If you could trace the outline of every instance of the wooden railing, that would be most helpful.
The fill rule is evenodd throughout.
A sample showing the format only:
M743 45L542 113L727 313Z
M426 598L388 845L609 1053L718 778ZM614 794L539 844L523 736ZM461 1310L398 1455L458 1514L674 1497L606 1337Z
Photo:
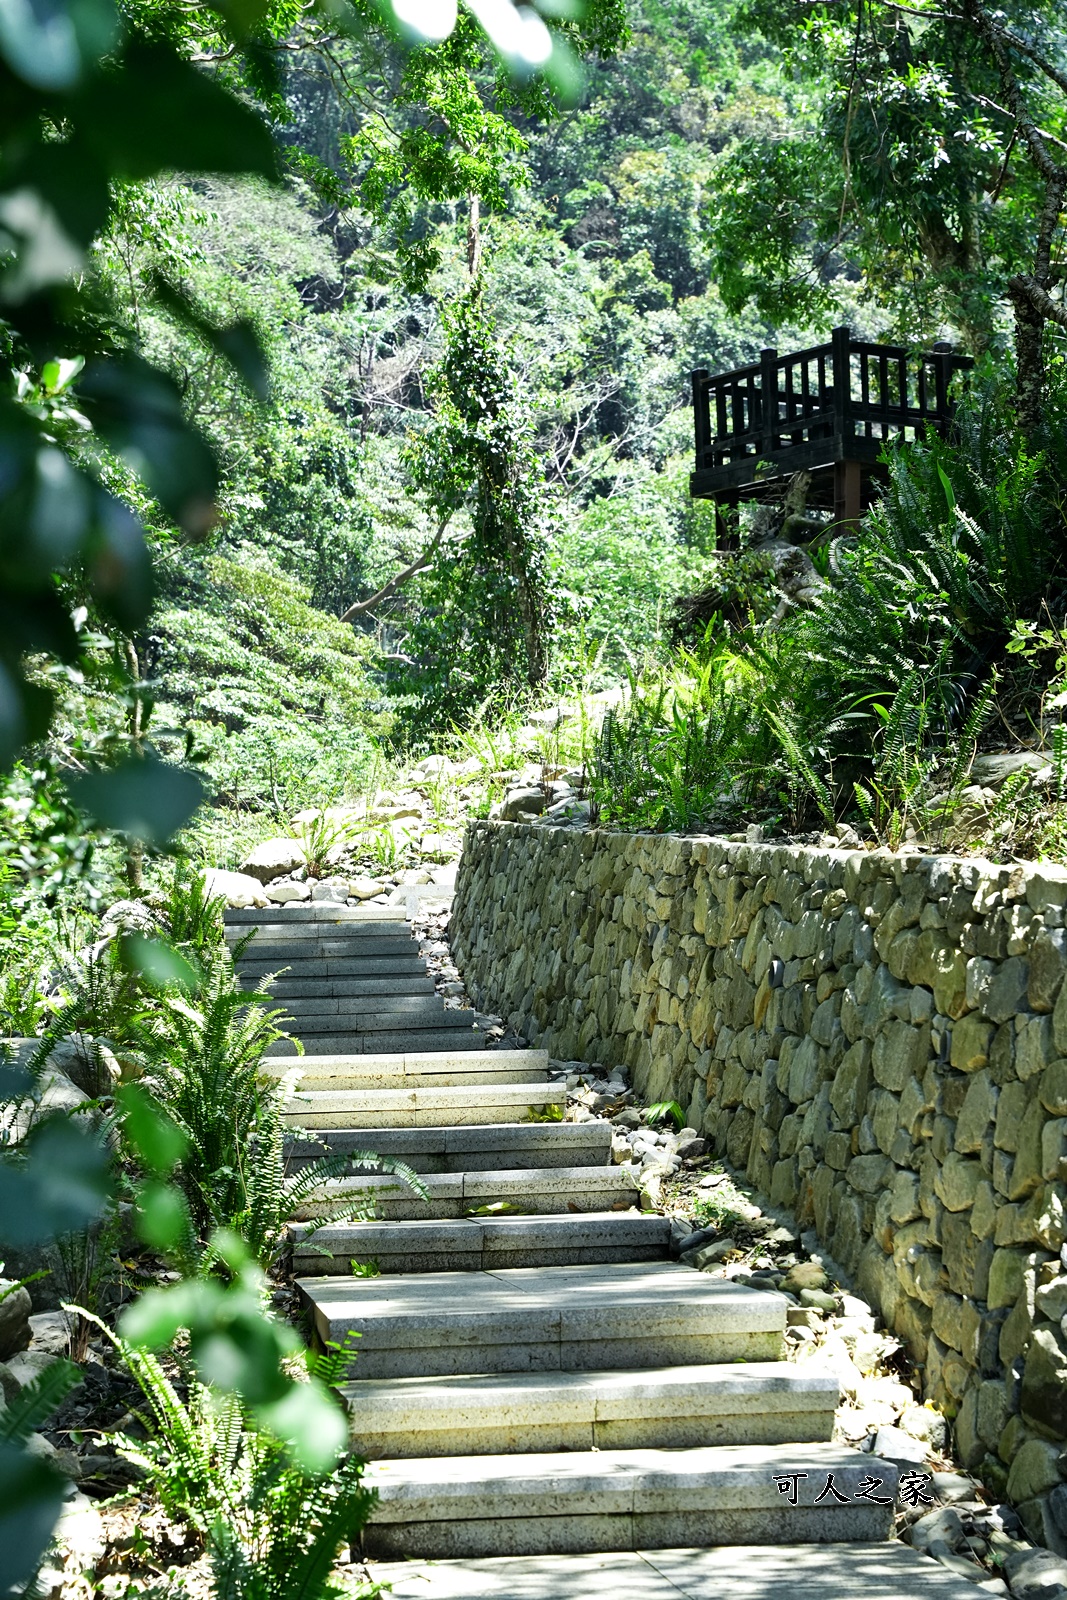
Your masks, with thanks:
M692 373L697 475L706 474L703 492L714 492L720 474L723 488L755 480L758 462L778 463L780 470L796 471L850 459L876 461L884 443L895 438L915 438L932 428L943 433L952 418L951 381L955 373L973 366L972 360L941 346L915 357L903 348L852 340L849 328L836 328L829 343L781 357L774 348L762 351L760 362L712 377L705 368Z

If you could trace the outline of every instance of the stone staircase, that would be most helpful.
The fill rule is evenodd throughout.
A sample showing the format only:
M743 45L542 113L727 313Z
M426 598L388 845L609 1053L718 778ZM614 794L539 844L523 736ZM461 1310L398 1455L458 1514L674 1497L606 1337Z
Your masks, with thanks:
M286 962L294 969L272 992L305 1005L296 1021L309 1056L290 1120L322 1133L293 1147L298 1164L322 1150L371 1150L402 1158L424 1177L430 1201L377 1174L341 1182L377 1190L377 1221L291 1224L295 1269L317 1343L359 1335L354 1375L344 1388L355 1439L380 1498L362 1538L365 1558L453 1561L440 1593L533 1594L526 1589L455 1577L465 1561L714 1546L885 1540L891 1530L897 1468L831 1442L837 1383L813 1365L783 1362L784 1297L700 1274L671 1260L669 1220L641 1212L633 1179L611 1163L608 1125L540 1120L565 1104L542 1051L479 1051L483 1041L430 1005L432 985L403 926L342 908L315 906L294 912L229 914L233 929L263 928L240 962L245 980ZM579 1596L562 1573L556 1595ZM332 1013L308 1008L326 998L339 1002ZM275 1056L270 1070L288 1071L292 1058Z
M228 911L225 918L228 939L234 944L251 931L254 937L238 959L238 980L249 989L268 974L280 973L270 992L273 1000L284 1002L307 1055L325 1058L412 1051L431 1052L485 1048L485 1035L474 1028L470 1011L445 1009L408 930L403 908L376 907L372 910L320 903L280 907L265 911Z

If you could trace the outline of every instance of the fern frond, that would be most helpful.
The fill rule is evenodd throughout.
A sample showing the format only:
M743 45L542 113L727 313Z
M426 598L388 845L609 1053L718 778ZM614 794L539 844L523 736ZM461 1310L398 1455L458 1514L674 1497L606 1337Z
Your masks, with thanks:
M65 1360L60 1360L53 1363L23 1388L0 1412L0 1440L23 1441L44 1424L70 1392L83 1382L81 1371L75 1363Z

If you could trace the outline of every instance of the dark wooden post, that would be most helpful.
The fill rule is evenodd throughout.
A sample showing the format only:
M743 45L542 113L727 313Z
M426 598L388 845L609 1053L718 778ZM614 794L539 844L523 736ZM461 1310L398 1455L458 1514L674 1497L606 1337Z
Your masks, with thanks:
M766 348L761 351L761 413L760 442L757 452L758 457L770 458L778 446L778 428L779 424L777 348Z
M934 370L935 390L936 429L944 438L948 434L952 413L949 400L949 384L953 369L952 346L944 342L938 342L932 347L931 358Z
M700 471L708 464L705 460L705 453L711 441L708 389L707 390L708 369L695 369L691 373L695 439L696 470Z
M848 327L836 327L831 333L833 385L834 444L835 455L834 476L834 524L856 526L862 514L862 474L860 462L849 457L854 435L854 422L851 403L851 335Z
M851 359L850 355L851 337L849 327L837 327L832 330L831 341L832 361L834 429L835 438L842 441L851 438L853 430L851 410Z

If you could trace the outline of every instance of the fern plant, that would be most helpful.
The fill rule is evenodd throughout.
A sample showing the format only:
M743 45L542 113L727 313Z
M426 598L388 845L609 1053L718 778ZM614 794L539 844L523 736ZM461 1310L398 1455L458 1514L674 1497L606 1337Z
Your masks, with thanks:
M362 1487L363 1461L350 1453L333 1472L318 1477L298 1467L275 1437L253 1427L238 1396L220 1395L183 1373L187 1397L184 1401L158 1358L108 1334L147 1401L146 1440L115 1433L110 1441L145 1474L167 1511L193 1529L209 1555L215 1600L353 1600L352 1591L333 1577L338 1552L357 1538L375 1503L376 1492ZM380 1592L377 1586L360 1591L365 1600Z
M266 977L251 994L236 987L231 956L221 947L202 976L198 992L190 999L178 993L167 994L139 1030L140 1055L147 1085L186 1137L186 1147L175 1176L185 1196L196 1240L205 1241L219 1228L239 1231L261 1264L267 1267L277 1252L286 1221L312 1197L324 1200L323 1220L367 1214L368 1197L360 1192L329 1198L323 1186L358 1169L392 1172L425 1198L425 1185L404 1163L370 1152L322 1156L289 1178L285 1172L286 1111L300 1073L297 1068L278 1079L264 1073L264 1056L271 1045L285 1036L279 1024L286 1013L265 1006L271 979Z
M166 927L173 943L185 954L199 961L210 961L225 944L224 897L211 895L208 891L205 871L180 858L175 864L161 908Z

